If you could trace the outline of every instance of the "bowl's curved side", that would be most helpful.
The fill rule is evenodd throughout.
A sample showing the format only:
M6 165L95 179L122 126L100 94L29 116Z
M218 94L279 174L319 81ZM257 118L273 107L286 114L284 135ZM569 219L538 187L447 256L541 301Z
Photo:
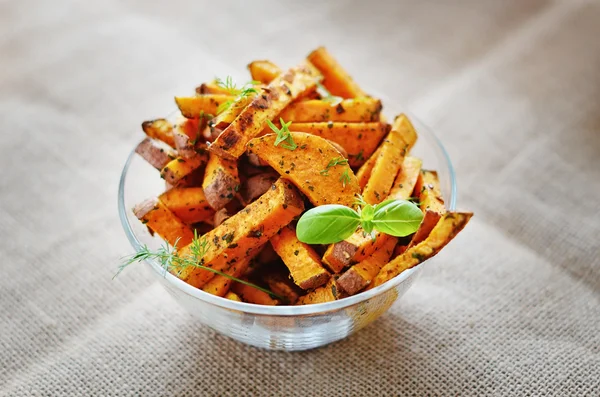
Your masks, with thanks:
M343 309L322 312L314 314L292 316L260 315L237 310L224 309L194 297L175 287L164 278L159 276L160 281L174 299L203 324L224 335L244 343L257 347L272 350L297 351L312 349L332 343L342 339L363 328L374 321L387 311L411 286L420 271L415 271L402 283L376 296Z

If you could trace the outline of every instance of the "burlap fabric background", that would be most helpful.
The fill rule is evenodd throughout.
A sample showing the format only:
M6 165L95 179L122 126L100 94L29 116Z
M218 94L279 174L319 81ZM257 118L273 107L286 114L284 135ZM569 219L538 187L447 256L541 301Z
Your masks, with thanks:
M0 394L8 396L219 395L598 395L600 391L600 4L589 2L514 1L404 2L345 1L317 2L156 2L111 0L100 2L1 1L0 6L0 261ZM290 66L318 44L326 44L366 90L381 96L387 104L404 105L432 128L444 142L457 168L460 207L477 212L470 226L442 253L444 266L429 266L413 288L380 320L349 339L319 350L291 354L262 351L236 343L202 326L178 306L146 272L129 271L111 281L119 257L131 251L117 218L116 195L119 172L129 151L140 138L139 122L174 109L172 97L217 74L242 77L248 60L266 58Z

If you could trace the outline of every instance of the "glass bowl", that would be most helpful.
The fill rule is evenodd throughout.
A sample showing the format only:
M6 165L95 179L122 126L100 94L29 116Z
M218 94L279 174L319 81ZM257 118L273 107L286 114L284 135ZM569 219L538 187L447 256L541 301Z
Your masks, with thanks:
M202 323L222 334L247 344L268 349L292 351L311 349L340 340L368 325L390 308L412 285L420 271L420 266L408 270L386 283L375 288L338 301L302 306L266 306L233 301L212 295L189 285L171 274L165 272L158 262L148 261L148 266L172 296ZM151 236L147 229L134 215L131 209L138 203L148 198L159 195L164 189L164 182L159 176L157 171L132 151L129 156L122 171L118 194L118 205L121 222L128 238L136 252L145 245L156 249L164 243L160 238ZM455 210L456 190L455 175L448 155L439 140L420 122L413 116L408 114L420 136L410 155L423 159L423 168L437 170L448 210Z

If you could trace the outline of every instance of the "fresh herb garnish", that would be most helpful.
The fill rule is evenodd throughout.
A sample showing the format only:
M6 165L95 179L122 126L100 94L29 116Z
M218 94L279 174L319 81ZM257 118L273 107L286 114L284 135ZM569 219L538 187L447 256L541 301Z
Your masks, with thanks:
M282 147L291 151L296 150L297 146L292 137L289 130L289 126L292 124L292 120L286 123L282 118L280 118L281 128L277 128L270 120L267 120L267 123L271 129L278 135L274 143L275 146L279 146L281 144Z
M254 87L261 83L255 80L246 83L241 87L239 89L232 79L231 76L227 76L224 82L219 78L215 78L215 83L220 87L227 91L230 95L236 97L233 99L231 99L220 104L217 109L217 114L219 114L230 108L234 103L238 102L247 97L258 92Z
M321 97L321 99L325 102L329 102L332 107L334 107L341 103L343 100L343 98L338 96L334 96L319 82L316 83L317 87L317 91Z
M342 183L342 187L344 187L344 189L349 182L350 184L351 179L348 168L346 168L343 172L339 179Z
M414 233L418 228L423 218L423 213L417 206L407 200L388 200L374 206L367 203L359 196L356 203L358 211L342 205L332 204L315 207L304 213L298 222L296 232L299 240L308 244L330 244L344 240L354 233L360 224L365 233L373 235L374 230L397 237L403 237Z
M335 157L329 162L325 169L321 170L320 173L321 175L328 176L329 169L338 165L346 165L348 164L348 160L342 157Z
M204 265L203 257L208 251L210 244L205 237L200 239L195 231L194 237L189 246L189 254L182 256L178 255L176 250L178 239L172 248L167 243L153 252L145 245L136 253L124 258L118 270L113 279L119 275L125 268L134 263L145 261L157 261L164 270L166 275L167 272L173 273L180 277L183 271L191 267L206 270L234 281L257 289L264 292L277 299L283 300L285 299L269 290L244 280L235 277Z

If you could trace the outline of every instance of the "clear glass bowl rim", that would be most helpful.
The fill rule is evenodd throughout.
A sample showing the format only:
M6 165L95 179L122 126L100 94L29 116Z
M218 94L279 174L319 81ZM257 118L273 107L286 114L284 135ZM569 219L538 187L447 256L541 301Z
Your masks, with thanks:
M221 308L238 311L250 314L274 316L319 315L329 312L337 311L360 303L383 293L397 286L410 276L417 268L408 269L389 281L377 287L337 301L299 306L268 306L234 301L210 294L192 286L173 275L165 271L157 261L145 261L157 274L174 287L192 297ZM135 234L126 213L129 209L125 208L125 183L131 162L136 154L133 148L128 157L121 173L118 191L118 208L120 220L128 239L135 251L139 252L144 245ZM450 199L447 205L449 210L454 210L456 206L456 193L457 189L455 173L450 157L439 139L426 126L425 131L420 130L431 137L440 150L447 164L450 180ZM415 121L424 126L422 122L409 114L410 119Z

